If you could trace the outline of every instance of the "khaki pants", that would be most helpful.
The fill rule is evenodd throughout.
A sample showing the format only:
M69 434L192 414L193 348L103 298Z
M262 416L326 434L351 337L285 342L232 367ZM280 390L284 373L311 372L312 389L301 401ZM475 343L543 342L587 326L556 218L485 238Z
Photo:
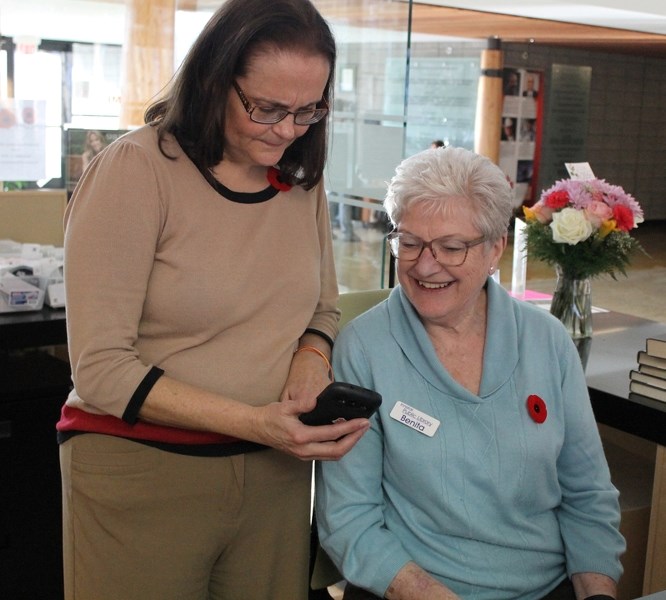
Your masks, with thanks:
M231 457L195 457L173 454L124 439L94 434L81 434L67 441L60 449L63 484L63 533L65 600L306 600L308 587L309 528L311 465L270 449Z

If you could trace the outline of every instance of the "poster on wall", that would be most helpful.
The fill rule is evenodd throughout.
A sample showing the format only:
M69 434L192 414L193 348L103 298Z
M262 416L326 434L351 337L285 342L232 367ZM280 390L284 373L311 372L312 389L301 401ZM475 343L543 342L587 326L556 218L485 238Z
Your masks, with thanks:
M514 206L519 207L524 204L529 205L535 201L535 188L539 159L543 85L543 73L538 71L506 67L503 71L503 99L500 141L499 164L514 188Z
M37 181L46 177L46 104L45 100L1 99L0 104L0 181Z
M69 129L66 133L66 153L65 157L66 165L65 171L67 183L66 187L68 192L72 192L85 169L96 155L112 142L128 131L126 130L105 130L83 129Z

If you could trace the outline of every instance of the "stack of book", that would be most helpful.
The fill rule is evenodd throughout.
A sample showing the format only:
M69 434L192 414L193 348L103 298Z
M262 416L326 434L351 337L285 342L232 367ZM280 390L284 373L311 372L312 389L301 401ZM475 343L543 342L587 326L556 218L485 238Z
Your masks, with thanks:
M666 339L647 338L646 343L646 350L638 352L637 358L638 362L638 369L630 371L630 392L650 399L666 402Z

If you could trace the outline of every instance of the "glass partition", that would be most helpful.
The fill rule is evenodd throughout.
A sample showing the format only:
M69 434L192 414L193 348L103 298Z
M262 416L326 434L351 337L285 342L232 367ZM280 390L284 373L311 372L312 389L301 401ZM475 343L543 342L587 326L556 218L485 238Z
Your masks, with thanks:
M36 125L45 125L45 178L37 181L36 185L41 187L50 180L60 180L62 175L61 152L62 139L63 91L63 73L61 52L35 48L31 53L16 48L13 53L14 65L14 100L44 106L44 123L41 119L41 111L37 111L40 115Z
M334 104L330 119L331 131L328 162L325 176L333 228L336 268L341 292L382 287L386 279L387 263L384 240L388 225L380 203L395 167L404 157L405 131L405 97L409 40L409 21L410 3L384 0L363 0L345 1L313 0L332 28L336 39L338 54Z
M341 291L378 288L388 283L388 262L384 238L390 226L380 203L395 167L404 157L429 147L432 140L472 148L480 55L486 40L472 41L409 30L425 7L408 0L313 0L332 27L338 47L335 100L330 117L331 135L325 181L330 201L339 282ZM125 10L117 8L103 39L92 39L89 30L82 30L65 52L35 53L40 56L24 57L16 63L16 95L48 95L49 127L54 128L49 154L53 177L57 174L68 129L117 130L121 97L122 18ZM176 11L175 60L177 66L212 12L209 4L198 3L199 9ZM8 53L0 47L0 91L12 84L12 76L7 74ZM77 23L78 15L69 14L69 23Z
M122 47L118 45L79 43L73 43L72 47L71 92L71 127L94 129L118 129L121 101L121 73Z
M339 1L315 0L317 6L333 28L338 48L338 63L336 75L335 103L331 118L331 134L326 179L334 237L334 245L339 284L341 292L376 288L388 285L389 261L385 241L390 225L381 205L389 181L398 163L405 157L425 149L435 140L472 149L481 50L485 48L485 41L471 42L461 39L410 31L411 11L422 11L422 6L409 1L371 0Z
M457 39L413 34L408 85L405 156L409 156L427 148L435 141L442 142L444 146L452 145L472 150L474 145L474 129L481 54L486 42L476 42Z

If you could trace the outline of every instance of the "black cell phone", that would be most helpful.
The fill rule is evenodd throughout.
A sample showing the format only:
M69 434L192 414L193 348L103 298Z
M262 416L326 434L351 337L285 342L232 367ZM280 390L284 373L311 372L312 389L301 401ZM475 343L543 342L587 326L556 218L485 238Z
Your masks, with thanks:
M356 418L369 418L381 406L382 398L380 394L372 390L352 384L343 382L333 382L326 387L317 398L317 405L312 411L299 415L300 420L307 425L325 425L335 423L342 420L350 420Z

